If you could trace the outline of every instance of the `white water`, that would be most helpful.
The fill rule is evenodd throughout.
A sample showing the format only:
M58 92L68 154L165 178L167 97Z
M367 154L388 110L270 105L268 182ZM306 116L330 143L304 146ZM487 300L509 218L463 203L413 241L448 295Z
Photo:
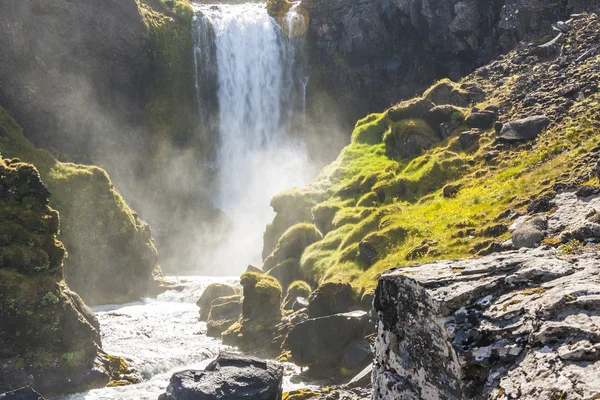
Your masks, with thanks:
M212 82L202 82L214 70L213 79L217 80L217 96L219 108L218 151L216 162L218 190L213 199L215 206L223 210L232 221L232 232L217 250L205 267L224 275L239 272L250 263L261 265L262 236L266 225L275 216L269 204L272 197L281 191L307 183L317 172L310 168L306 151L301 141L292 138L290 134L291 120L305 108L302 97L302 80L306 75L297 47L298 40L288 37L273 18L268 15L264 4L248 3L232 5L199 5L195 19L197 48L195 54L198 68L196 86L200 91ZM304 20L294 17L292 22L286 20L285 24L301 24Z
M153 299L148 299L141 302L119 305L108 305L94 308L100 323L104 350L110 354L121 356L131 360L131 364L140 374L143 380L139 384L122 387L97 389L89 392L54 398L56 400L157 400L158 396L164 392L173 373L188 369L203 369L222 350L227 348L217 340L205 336L206 324L198 321L199 310L195 303L207 286L215 281L234 285L240 282L237 278L175 277L168 277L172 281L176 281L183 290L177 291L169 291ZM284 390L290 390L303 386L291 384L290 377L298 371L291 365L286 365L286 376L284 380Z

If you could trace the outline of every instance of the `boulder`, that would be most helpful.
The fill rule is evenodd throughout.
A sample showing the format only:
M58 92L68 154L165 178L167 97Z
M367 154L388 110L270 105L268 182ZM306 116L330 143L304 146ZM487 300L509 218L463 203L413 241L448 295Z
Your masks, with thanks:
M409 159L417 157L425 150L431 147L440 140L435 131L422 119L408 119L393 124L391 129L385 134L383 139L386 149L386 153L389 157Z
M392 122L396 122L407 119L419 119L424 117L428 111L432 109L435 105L430 100L422 98L417 98L409 100L400 103L388 110L387 115Z
M306 247L322 239L324 237L314 224L305 223L301 223L293 226L283 233L279 239L275 250L264 260L263 271L268 271L289 259L299 260Z
M332 315L325 317L309 319L296 325L289 333L282 347L290 350L294 363L301 366L325 368L340 367L344 351L349 344L356 340L361 340L372 330L367 313L358 311L349 313Z
M352 376L373 362L373 357L370 342L364 338L360 340L357 340L350 343L345 347L342 353L341 363L340 366L342 374L346 376Z
M222 297L216 299L212 302L209 315L207 321L207 336L220 338L222 333L239 320L242 312L242 298L238 295L233 295L235 296Z
M492 127L497 117L493 111L482 110L482 111L473 112L467 119L466 122L468 127L477 129L486 130Z
M226 284L218 283L212 283L206 288L200 297L196 304L200 309L200 321L207 321L211 309L211 305L214 300L218 298L223 297L233 296L237 294L236 289L232 286Z
M297 297L293 303L292 310L295 311L299 311L305 309L307 310L309 305L308 299L303 297Z
M483 97L481 89L473 86L460 85L447 79L444 79L439 81L432 86L424 93L424 97L430 100L437 105L452 105L460 107L468 107L473 101L477 101Z
M441 124L451 122L453 121L460 122L464 120L464 116L460 108L456 107L452 105L440 105L432 108L425 114L424 119L432 128L439 132Z
M356 305L356 301L353 289L350 283L337 281L323 283L309 296L309 317L314 318L343 313L350 311Z
M545 129L550 125L550 119L543 115L539 115L509 122L503 125L498 136L498 140L509 142L529 141L534 139Z
M389 271L381 276L376 293L375 308L379 316L373 382L373 400L440 398L460 400L494 398L548 399L557 398L587 398L598 392L598 374L600 370L600 353L593 348L597 341L596 322L600 316L597 305L600 286L597 277L600 259L593 253L564 257L551 250L540 248L508 252L477 259L439 262ZM576 386L572 380L576 376Z
M311 292L310 284L302 281L294 281L289 287L286 294L285 298L283 302L283 309L290 310L294 308L294 305L299 297L304 299L308 298Z
M210 363L204 371L189 370L176 373L171 377L169 385L165 393L160 396L159 400L233 400L242 399L265 400L280 400L282 395L283 366L277 363L256 358L227 353L221 353L218 358Z
M42 396L30 387L27 387L5 393L0 395L0 400L44 400L43 396Z
M282 287L282 291L286 292L291 283L295 281L303 279L303 274L300 267L298 260L290 258L279 264L267 272L268 275L272 276L278 280Z
M512 226L512 242L514 247L518 249L523 248L532 248L543 240L546 236L545 231L548 227L548 222L546 216L536 216L525 221L519 224L517 223Z
M468 131L460 133L459 138L459 142L461 146L461 148L465 150L469 148L479 141L480 135L479 131Z

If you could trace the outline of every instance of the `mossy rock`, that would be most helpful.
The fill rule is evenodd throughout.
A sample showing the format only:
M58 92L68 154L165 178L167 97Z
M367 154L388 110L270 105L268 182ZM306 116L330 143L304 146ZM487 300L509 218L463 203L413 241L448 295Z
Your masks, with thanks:
M464 114L461 108L451 105L441 105L433 108L428 111L425 115L423 119L441 136L441 125L445 123L456 122L463 122L465 118Z
M343 313L350 311L356 306L356 297L351 284L347 282L337 281L330 281L322 284L309 296L309 318L316 318Z
M263 270L267 271L275 267L279 264L289 259L299 260L306 247L324 238L321 233L314 224L302 223L293 226L286 231L279 240L277 246L271 255L264 261Z
M453 82L449 79L444 79L437 82L428 89L423 95L423 97L431 101L437 105L452 105L460 107L468 107L472 102L479 101L483 98L483 92L477 87L461 85L457 83Z
M283 393L283 395L282 400L308 400L317 397L321 395L321 393L312 391L313 390L302 388L304 389L299 389L288 392Z
M275 267L268 271L267 274L274 277L278 280L282 287L283 293L287 290L290 284L295 281L299 280L303 278L302 272L300 268L299 261L296 259L290 258L279 264Z
M302 297L308 299L311 292L311 288L309 284L303 281L296 281L289 285L285 298L283 302L283 310L292 310L294 303L298 297Z
M234 295L232 296L220 297L212 301L209 315L207 319L207 336L218 338L221 337L221 334L228 329L239 320L242 312L242 297L238 295Z
M316 202L310 195L297 189L293 189L274 196L271 201L271 208L277 213L272 223L268 224L263 236L264 244L262 256L265 260L275 249L281 236L291 227L296 224L311 221L312 215L311 211Z
M434 108L435 104L428 98L416 98L410 100L404 101L396 105L388 110L387 115L391 122L398 122L407 119L422 119L428 111Z
M248 272L241 275L241 284L244 290L243 309L243 314L244 320L264 322L280 321L281 313L280 305L281 307L282 289L280 284L274 277L264 274Z
M266 5L267 10L270 15L275 18L279 18L284 16L290 9L292 7L293 3L288 0L267 0Z
M200 309L199 313L201 313L199 317L200 321L207 321L209 315L211 310L211 304L215 299L224 297L233 296L238 294L235 287L226 284L218 283L212 283L206 288L200 297L196 304Z
M420 155L426 150L430 148L440 140L435 131L422 119L408 119L393 124L391 130L387 132L384 138L386 153L389 157L404 159L411 159Z
M382 142L383 136L388 129L391 122L386 113L380 114L372 114L362 120L358 121L352 134L352 143L358 143L374 145Z

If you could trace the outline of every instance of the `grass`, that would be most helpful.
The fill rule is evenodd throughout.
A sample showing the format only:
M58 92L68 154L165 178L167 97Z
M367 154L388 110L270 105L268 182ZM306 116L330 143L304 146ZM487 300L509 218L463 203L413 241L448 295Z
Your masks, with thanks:
M554 183L570 179L580 157L588 153L598 144L597 133L600 129L600 97L596 94L572 109L570 116L541 135L534 146L506 149L491 161L486 157L494 145L492 129L483 133L479 147L473 150L462 150L453 137L439 143L419 157L409 160L393 160L386 155L383 139L396 128L385 113L369 115L356 124L351 144L342 150L337 160L323 170L313 183L295 194L310 193L311 199L320 198L313 208L314 222L326 232L325 236L305 249L299 262L308 282L318 284L333 280L351 281L358 293L373 291L380 274L391 268L438 260L468 257L489 246L493 241L509 239L508 232L494 238L485 229L510 224L499 217L507 209L523 210L530 200L551 189ZM514 76L478 106L498 105L505 99L515 83ZM359 244L369 245L377 253L371 263L362 258ZM461 188L452 198L442 196L442 188L449 184ZM403 120L401 126L418 125L419 120ZM433 86L438 91L440 85L449 86L448 82L443 81ZM321 190L320 197L314 195L315 190ZM454 83L449 89L459 91Z

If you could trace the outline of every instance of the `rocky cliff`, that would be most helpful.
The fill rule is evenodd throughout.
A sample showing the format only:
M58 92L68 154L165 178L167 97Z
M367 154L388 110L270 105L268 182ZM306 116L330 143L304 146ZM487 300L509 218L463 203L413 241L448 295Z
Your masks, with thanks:
M570 13L597 10L599 6L594 0L492 0L363 0L303 0L302 4L310 13L309 37L311 74L310 94L315 101L322 97L324 92L336 102L351 120L386 107L400 98L407 98L423 90L436 79L447 77L457 80L483 64L521 44L538 43L551 34L551 23L567 18Z
M0 321L0 392L29 385L46 395L65 393L104 386L112 380L119 380L128 368L122 359L109 356L102 351L98 322L94 315L77 294L71 291L63 280L62 262L66 252L64 246L56 237L59 230L59 214L47 205L50 193L41 180L38 172L32 165L23 163L16 159L0 159Z
M8 113L0 107L0 150L5 156L16 158L35 165L44 181L53 193L52 204L61 214L61 226L59 237L65 244L69 255L65 262L65 275L70 287L77 291L89 304L130 302L157 291L163 278L150 229L127 204L113 186L106 172L100 168L59 162L48 151L36 148L22 135L22 129Z

